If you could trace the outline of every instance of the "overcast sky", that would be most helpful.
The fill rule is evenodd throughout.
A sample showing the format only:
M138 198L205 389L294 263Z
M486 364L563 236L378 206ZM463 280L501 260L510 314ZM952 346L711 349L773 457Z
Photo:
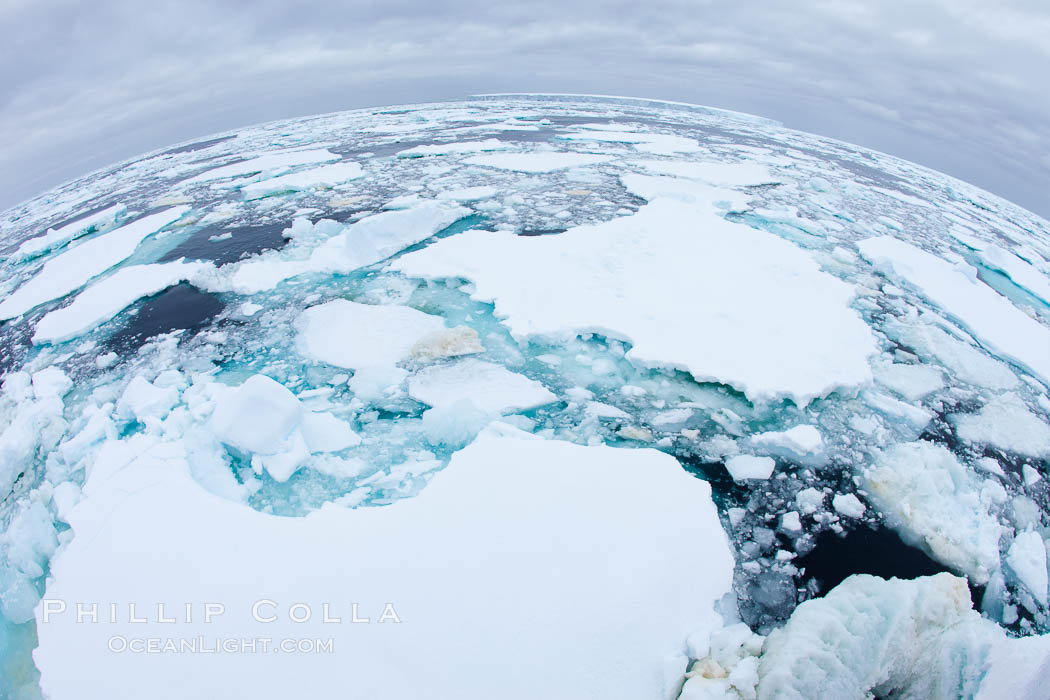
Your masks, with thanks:
M178 141L272 119L361 107L456 98L479 92L571 92L617 94L693 102L773 117L792 127L868 146L945 171L1050 217L1050 4L1045 0L817 0L726 2L711 0L565 0L499 3L492 0L299 0L179 0L0 0L0 210L100 166Z

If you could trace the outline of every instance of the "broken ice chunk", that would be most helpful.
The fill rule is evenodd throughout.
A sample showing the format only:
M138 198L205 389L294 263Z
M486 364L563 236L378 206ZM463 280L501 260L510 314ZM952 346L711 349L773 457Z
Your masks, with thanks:
M217 438L224 443L244 452L270 455L285 451L288 447L287 442L302 420L303 408L298 399L287 388L265 375L255 374L240 386L220 397L211 419L211 424Z
M833 507L837 513L852 518L862 518L866 510L866 506L859 500L855 494L850 493L848 494L837 494L833 497L832 502Z
M361 442L360 436L355 433L346 422L327 412L308 412L303 415L301 427L301 432L310 452L336 452L357 445Z
M1023 654L1025 670L1016 677L1031 689L1041 668L1045 668L1046 642L1036 649L1028 647L1028 640L1009 639L1001 628L972 610L966 580L944 573L912 580L885 580L869 575L855 575L842 582L826 596L801 603L784 627L773 631L768 638L759 665L761 698L854 698L873 697L946 698L973 697L985 689L990 662L997 652ZM1035 697L1023 692L1017 695L1000 695L993 692L979 697Z
M1050 457L1050 427L1045 418L1041 418L1029 410L1022 399L1014 393L1006 393L992 400L975 414L953 414L948 418L955 426L959 437L969 442L994 446L1003 450L1031 457Z
M408 380L408 388L410 397L434 407L451 405L462 399L468 399L480 410L491 413L499 413L526 410L556 401L557 397L538 382L494 364L474 359L466 359L454 363L429 366L419 371Z
M889 523L907 540L917 541L926 547L935 559L966 574L977 584L985 584L992 572L999 568L999 541L1003 528L981 495L982 479L967 470L948 449L941 445L921 441L895 445L884 451L866 475L866 489Z
M1017 535L1006 555L1005 562L1017 579L1034 597L1040 606L1047 607L1048 588L1047 553L1043 539L1038 532L1030 530Z
M799 425L784 431L773 431L761 433L751 438L751 445L771 455L780 456L802 463L809 464L820 463L824 461L824 443L821 433L814 425Z
M128 418L133 418L140 422L144 422L148 419L163 419L179 401L179 393L177 388L173 386L161 387L156 386L140 375L136 375L127 385L117 405L118 412Z
M411 356L417 343L428 335L445 330L444 319L404 306L359 304L342 298L306 309L301 315L298 323L300 347L304 354L316 360L347 369L356 369L368 367L393 366L398 362Z
M768 479L772 474L775 467L775 461L769 457L746 455L738 455L727 458L724 464L735 481L750 479Z

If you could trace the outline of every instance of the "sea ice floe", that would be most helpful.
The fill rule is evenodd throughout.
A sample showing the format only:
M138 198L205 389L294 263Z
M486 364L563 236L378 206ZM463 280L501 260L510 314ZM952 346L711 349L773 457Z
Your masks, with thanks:
M15 318L43 303L60 298L78 289L91 279L123 261L130 256L144 239L169 224L177 220L189 211L189 207L176 207L142 218L79 244L48 260L37 274L0 302L0 320Z
M589 129L562 134L557 138L572 141L585 141L619 143L631 144L636 150L657 155L672 155L682 153L693 153L705 150L695 139L673 134L664 134L642 131L617 131L602 129Z
M122 204L116 204L100 211L77 219L56 229L49 229L43 234L27 240L20 244L13 256L16 260L26 260L40 255L62 246L84 235L103 230L113 225L118 219L126 214L127 208Z
M861 241L857 244L863 256L887 273L912 285L944 311L957 319L978 338L981 343L1019 363L1037 376L1046 384L1050 384L1050 340L1050 330L1020 310L1004 297L977 279L975 270L964 264L953 264L909 243L890 237L879 237Z
M477 141L459 142L452 142L417 146L400 151L397 155L401 158L411 158L440 155L476 153L483 152L507 150L510 146L504 142L494 138Z
M757 449L769 454L784 457L805 464L820 464L825 460L824 441L820 432L814 425L799 425L784 431L770 431L757 434L750 439L751 444Z
M295 248L258 259L250 259L235 266L231 280L233 290L244 295L271 289L284 280L310 272L346 273L382 261L407 247L424 240L471 213L470 209L443 202L425 201L407 209L388 211L367 217L344 227L331 220L322 220L312 225L305 219L297 219L290 232L293 238L300 236L304 237L312 230L323 229L322 235L329 236L313 249L301 250Z
M483 155L464 159L464 164L531 173L545 173L588 165L593 165L609 161L611 157L594 154L552 151L546 152Z
M711 162L695 162L648 160L635 162L653 173L700 180L718 186L751 186L777 183L783 179L772 174L768 167L754 162L729 163Z
M557 397L540 383L493 363L469 358L452 362L428 366L418 371L408 379L408 393L413 398L434 407L444 407L465 399L470 401L477 409L490 413L523 411L556 401Z
M992 244L987 244L980 249L979 255L981 262L990 268L1002 272L1016 284L1044 302L1050 305L1050 279L1032 264L999 246Z
M366 171L357 163L337 163L309 170L293 173L245 185L241 189L247 199L255 199L281 193L292 192L314 188L329 188L335 185L347 182L364 176Z
M876 382L888 388L909 401L918 401L927 395L944 387L943 373L937 368L919 364L887 363L883 362L873 365L874 378Z
M300 150L268 153L234 163L207 170L180 183L182 186L260 173L267 173L271 175L281 175L293 167L340 160L340 156L323 149Z
M44 603L36 609L40 644L34 655L48 698L129 697L146 692L155 700L200 695L271 697L330 696L334 687L373 697L537 698L598 695L604 698L673 697L685 671L684 643L689 632L714 625L713 604L729 590L733 563L707 484L685 473L672 457L652 450L621 450L534 439L506 427L482 434L417 496L383 508L348 509L331 505L300 519L269 516L211 495L192 480L182 444L142 435L106 444L69 519L76 536L53 561ZM125 654L110 652L106 642L116 636L214 640L253 638L333 638L335 653ZM100 619L109 619L108 601L120 602L115 623L77 624L73 601L100 601ZM222 612L205 621L204 602L224 606ZM148 622L131 624L128 601ZM160 623L157 602L178 622ZM71 601L65 612L57 612L57 601ZM195 605L187 622L184 603Z
M169 263L141 265L125 267L85 289L68 305L50 312L37 322L32 339L34 343L59 343L84 334L93 328L111 319L122 310L139 299L154 294L182 281L192 278L212 266L206 263L177 261Z
M338 299L306 309L300 316L298 323L300 348L305 355L313 359L347 369L391 366L411 357L417 352L421 356L429 354L428 345L419 345L422 341L435 339L433 334L445 331L444 319L404 306L363 304L343 299Z
M1005 393L992 400L977 412L970 414L953 414L948 418L954 425L959 438L972 443L992 446L1005 451L1036 458L1050 457L1050 424L1045 416L1033 413L1019 396L1013 393Z
M390 267L410 276L429 278L466 278L475 284L474 299L495 302L496 313L519 341L532 336L563 338L592 331L627 340L632 346L626 357L641 365L685 368L698 380L725 383L760 401L787 395L801 405L837 389L851 389L871 380L867 358L875 349L869 328L849 306L853 289L820 270L807 253L781 238L727 221L705 206L663 197L641 208L636 214L593 226L581 226L556 236L520 237L507 232L471 231L445 239L395 260Z

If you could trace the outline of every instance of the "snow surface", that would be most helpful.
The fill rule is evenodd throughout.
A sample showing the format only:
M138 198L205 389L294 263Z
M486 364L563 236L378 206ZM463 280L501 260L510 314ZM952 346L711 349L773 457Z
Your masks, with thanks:
M302 519L268 516L213 496L193 482L181 445L141 436L105 445L70 519L76 537L53 561L47 600L137 601L150 622L134 625L123 608L115 624L76 624L74 611L43 618L44 605L37 612L40 645L34 654L48 698L125 697L344 697L347 692L364 697L404 698L669 697L683 673L666 662L679 653L690 630L712 624L714 602L730 589L732 558L706 483L685 473L673 458L652 450L620 450L533 439L510 428L486 432L452 461L418 497L383 508L326 507ZM119 654L106 649L113 635L168 638L333 637L333 654ZM191 623L184 620L182 601L222 603L226 611L205 625L201 602ZM298 601L312 607L311 621L291 623L288 607ZM253 622L250 608L258 600L273 600L258 611L279 618L268 624ZM163 601L182 622L157 623L156 603ZM323 624L323 602L342 623ZM388 602L401 622L379 620ZM370 623L351 623L353 605Z
M48 260L37 274L0 302L0 320L15 318L42 304L62 297L78 289L91 279L121 262L131 255L142 240L167 225L179 219L188 211L189 207L175 207L144 217L124 226L93 238Z
M820 270L808 254L785 240L722 219L710 207L661 197L641 208L637 213L594 226L579 226L557 236L526 238L503 232L473 231L451 237L393 261L392 268L411 276L433 279L459 276L475 283L474 299L496 302L496 311L518 340L537 335L562 338L584 332L597 332L632 343L627 357L640 364L686 368L697 380L729 384L754 400L768 400L787 395L801 405L835 390L854 387L871 380L867 356L875 350L870 331L849 306L853 290ZM534 282L542 274L544 285Z

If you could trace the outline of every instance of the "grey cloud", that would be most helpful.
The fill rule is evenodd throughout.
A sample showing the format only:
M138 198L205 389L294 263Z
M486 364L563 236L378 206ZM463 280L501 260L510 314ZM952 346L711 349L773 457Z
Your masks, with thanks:
M1050 97L1043 88L1050 63L1050 11L1040 2L1008 1L991 5L972 0L926 2L821 0L799 4L774 0L745 3L687 0L493 3L471 0L424 3L414 0L291 3L268 0L235 3L104 0L91 4L77 2L9 3L0 8L0 79L0 126L7 144L0 152L0 206L5 206L89 169L179 140L270 119L349 108L460 97L475 91L536 91L628 94L710 104L775 117L789 126L873 147L957 175L1046 215L1050 213L1047 154L1050 150Z

